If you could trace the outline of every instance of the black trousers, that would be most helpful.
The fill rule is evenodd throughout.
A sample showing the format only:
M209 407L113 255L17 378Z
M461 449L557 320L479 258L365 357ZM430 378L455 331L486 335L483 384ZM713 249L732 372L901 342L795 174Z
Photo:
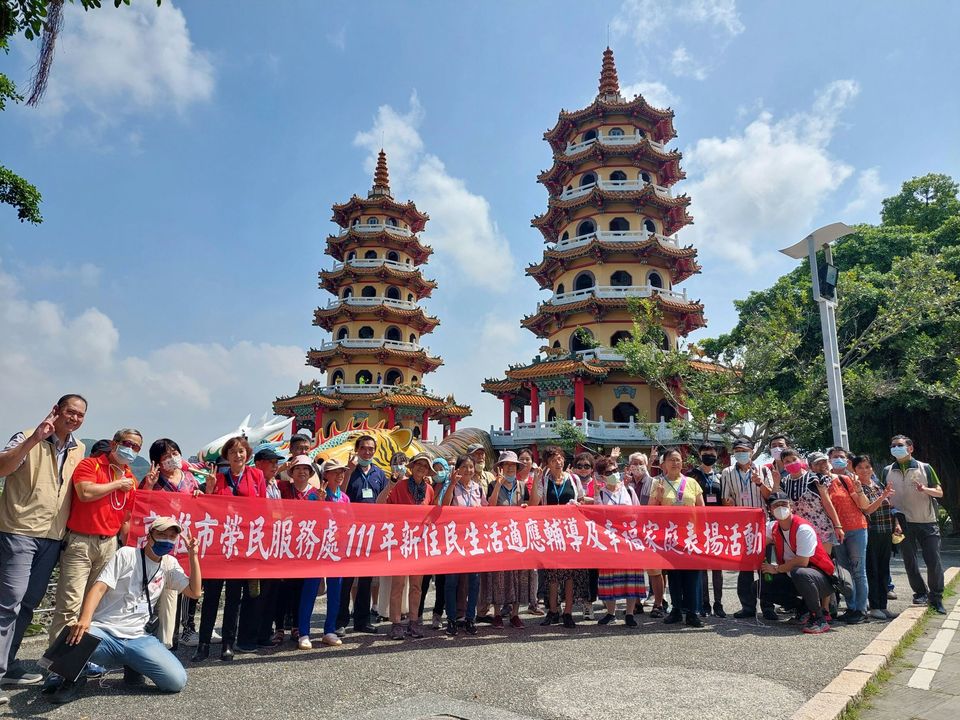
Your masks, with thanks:
M434 576L428 575L424 575L421 583L421 594L419 610L419 617L423 619L425 604L425 600L431 577L434 579L435 593L435 600L433 608L433 614L443 617L445 602L445 575L439 575Z
M257 581L260 585L258 594L254 597L250 590L250 580L243 580L243 584L236 644L246 647L253 647L257 645L261 628L261 620L265 608L263 592L263 581Z
M236 643L239 616L243 593L247 584L246 580L233 580L214 579L203 581L203 598L199 634L199 643L209 643L213 632L219 607L221 596L226 587L223 616L222 633L223 643L232 645Z
M274 620L277 630L298 628L299 603L304 579L285 579L280 581L280 586L277 592L277 601L274 607Z
M704 609L709 607L708 577L709 575L713 585L713 596L715 605L722 603L723 589L723 570L713 570L711 571L702 571L701 578L702 605Z
M868 528L868 535L866 561L866 570L868 586L868 600L870 609L878 609L883 610L887 608L888 581L892 546L892 535L888 533L880 533Z
M341 595L337 623L337 627L346 627L349 623L351 616L351 590L355 583L357 590L352 613L354 629L362 628L370 625L372 577L362 577L360 578L342 578Z
M763 591L763 583L762 578L758 578L758 573L753 571L742 571L738 573L737 588L737 595L743 609L749 611L755 611L757 606L757 583L759 582L761 587L760 598L760 603L761 609L773 608L773 604L765 595Z
M700 595L700 577L702 571L692 570L669 570L667 574L667 580L674 612L683 612L689 614L697 614L701 608Z

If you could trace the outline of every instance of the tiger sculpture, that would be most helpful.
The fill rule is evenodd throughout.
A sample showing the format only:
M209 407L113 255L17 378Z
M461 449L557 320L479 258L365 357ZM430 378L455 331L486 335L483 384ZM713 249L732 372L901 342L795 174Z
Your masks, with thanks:
M432 457L442 457L452 463L458 455L463 454L470 444L479 443L483 445L490 459L494 455L489 433L476 428L465 428L450 434L439 443L423 442L414 436L411 430L404 428L387 429L383 420L371 428L365 419L359 424L352 422L345 430L340 430L334 422L327 435L318 435L315 439L315 445L307 453L318 462L334 459L346 464L354 448L355 438L367 434L372 436L378 441L373 462L387 473L391 470L391 460L395 453L402 452L410 457L423 451Z

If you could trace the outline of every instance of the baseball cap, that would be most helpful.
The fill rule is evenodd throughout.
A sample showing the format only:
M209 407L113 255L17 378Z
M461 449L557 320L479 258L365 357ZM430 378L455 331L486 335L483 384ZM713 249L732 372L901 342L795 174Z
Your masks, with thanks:
M480 443L471 443L466 449L466 454L470 455L479 450L485 450L484 446Z
M733 444L733 449L742 448L752 450L753 446L752 441L744 437L740 437L735 440Z
M257 451L254 456L254 462L258 461L269 460L269 461L276 460L278 461L283 460L283 456L279 454L271 447L267 447Z
M767 499L767 504L772 505L779 502L789 502L790 498L787 494L783 492L777 491L770 494Z
M818 451L808 453L807 458L807 463L811 466L816 463L822 461L829 460L828 455Z
M172 528L177 530L177 532L182 532L182 529L179 523L175 518L168 516L161 516L154 519L154 521L149 526L148 531L156 531L161 532Z

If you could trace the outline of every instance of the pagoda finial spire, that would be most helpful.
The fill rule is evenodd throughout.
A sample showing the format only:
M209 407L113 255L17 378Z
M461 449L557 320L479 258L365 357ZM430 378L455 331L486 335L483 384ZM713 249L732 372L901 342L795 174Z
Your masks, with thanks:
M389 182L389 176L385 151L381 148L379 152L375 174L373 187L367 197L387 196L391 197Z
M619 83L614 60L613 52L608 45L603 54L602 69L599 84L599 98L607 100L622 100L620 93Z

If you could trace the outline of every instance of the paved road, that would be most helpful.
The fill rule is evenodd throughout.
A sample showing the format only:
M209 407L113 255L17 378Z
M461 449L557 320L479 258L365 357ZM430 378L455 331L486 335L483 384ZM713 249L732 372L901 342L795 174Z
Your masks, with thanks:
M895 667L894 675L881 689L880 693L870 700L870 707L860 714L863 720L904 720L906 707L912 720L947 720L960 717L960 616L960 598L954 596L946 600L945 605L949 613L948 617L935 616L928 624L924 633Z
M525 631L482 627L478 637L450 639L438 631L421 640L398 643L370 636L347 636L342 647L299 651L289 646L257 656L239 656L230 666L213 659L198 667L186 662L191 650L180 651L189 672L189 685L179 697L127 692L115 673L72 705L55 708L33 689L13 691L8 713L18 717L125 719L181 716L209 720L243 717L409 719L442 716L479 720L636 718L641 713L658 719L786 718L827 683L874 638L883 623L846 627L821 636L804 636L791 627L709 618L703 630L666 626L645 614L638 629L582 622L576 630L539 627L533 617ZM734 574L728 574L724 601L729 612L737 609ZM899 562L893 572L902 599L910 596ZM24 649L26 657L34 658L43 650L38 643ZM894 610L907 606L903 599L890 603ZM956 565L960 557L944 558Z

